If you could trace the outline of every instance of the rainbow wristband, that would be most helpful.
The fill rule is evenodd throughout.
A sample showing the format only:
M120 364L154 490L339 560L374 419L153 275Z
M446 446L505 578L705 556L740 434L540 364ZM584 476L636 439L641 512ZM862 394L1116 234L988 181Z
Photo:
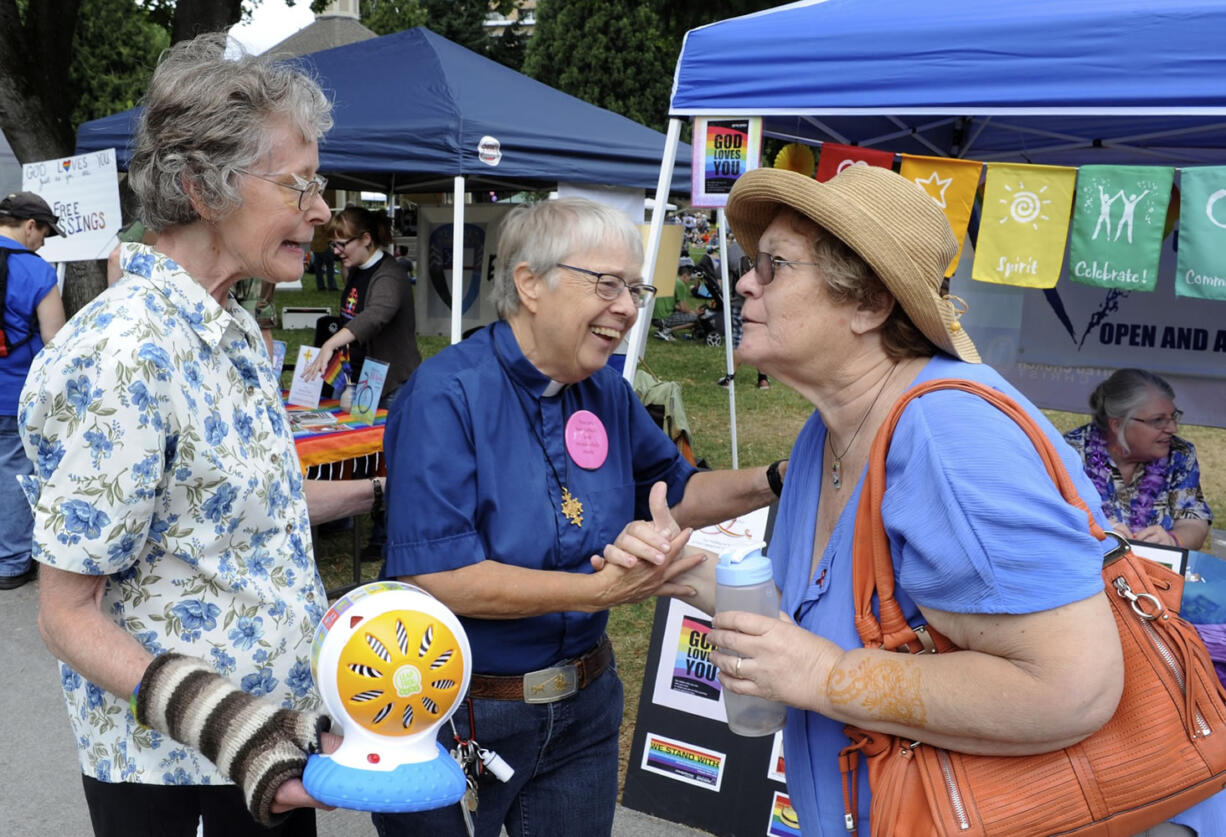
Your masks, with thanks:
M140 688L140 682L138 682L131 694L129 702L130 711L134 719L139 724L141 723L138 717L137 711L138 701L138 696Z
M1168 532L1172 538L1177 546L1182 549L1183 545L1181 541L1177 535L1172 531Z

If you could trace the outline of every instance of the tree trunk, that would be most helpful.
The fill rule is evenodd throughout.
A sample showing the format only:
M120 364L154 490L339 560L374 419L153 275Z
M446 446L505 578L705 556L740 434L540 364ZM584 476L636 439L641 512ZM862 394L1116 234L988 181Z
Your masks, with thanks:
M70 318L83 307L106 288L106 261L81 261L66 263L65 278L63 292L63 301L66 315Z
M227 30L240 21L242 9L242 0L178 0L171 33L171 44L193 38L201 33Z
M68 76L72 45L81 0L39 0L28 5L26 25L22 26L16 0L0 0L0 125L18 160L23 163L70 155L74 147L74 129L71 123L71 114L74 106Z

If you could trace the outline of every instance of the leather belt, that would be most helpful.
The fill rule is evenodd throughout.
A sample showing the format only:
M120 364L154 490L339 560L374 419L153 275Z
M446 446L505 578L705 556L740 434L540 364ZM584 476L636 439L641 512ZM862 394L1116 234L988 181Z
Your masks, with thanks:
M470 679L469 696L476 698L522 701L533 704L554 702L572 696L592 683L612 665L614 655L611 642L606 634L596 646L578 657L551 667L519 675L491 675L473 674Z

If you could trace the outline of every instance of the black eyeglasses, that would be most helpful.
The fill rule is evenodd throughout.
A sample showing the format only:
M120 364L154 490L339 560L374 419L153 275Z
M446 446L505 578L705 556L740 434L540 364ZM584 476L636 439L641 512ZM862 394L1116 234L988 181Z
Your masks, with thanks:
M1175 409L1171 414L1159 416L1151 418L1140 418L1132 417L1130 420L1136 421L1144 424L1156 430L1162 430L1167 426L1171 424L1178 426L1183 415L1183 410Z
M759 283L764 287L770 284L775 277L776 268L780 266L793 266L797 265L820 266L815 262L788 260L760 250L751 262Z
M561 263L555 266L586 275L594 281L597 296L608 301L616 300L624 289L628 291L635 306L641 309L654 294L657 288L646 283L628 283L621 277L612 274L602 273Z
M329 242L329 247L334 251L340 252L358 237L356 236L342 240L334 240Z
M274 178L288 176L279 174L272 176L261 175L247 170L239 169L242 173L274 184L298 193L298 209L305 212L314 198L326 188L327 180L321 176L316 175L309 179L304 179L295 173L288 173L289 177L293 178L293 184L283 182Z

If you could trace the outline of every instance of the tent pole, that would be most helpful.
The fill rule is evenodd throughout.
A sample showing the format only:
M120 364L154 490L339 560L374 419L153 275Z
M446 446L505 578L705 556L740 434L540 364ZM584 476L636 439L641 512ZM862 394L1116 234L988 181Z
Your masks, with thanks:
M726 232L727 226L724 209L721 207L717 209L717 219L719 243L722 303L724 324L724 341L727 375L732 376L735 370L734 363L734 353L731 315L728 253ZM731 380L727 388L729 396L731 459L731 466L735 471L739 466L737 425L736 416L736 390L735 381Z
M454 177L453 202L452 283L451 325L451 344L460 343L461 336L463 289L463 262L464 250L463 245L465 181L464 175Z
M679 140L681 120L672 117L669 122L656 192L642 271L644 282L653 283L654 269L662 235L662 229L667 210L669 186L671 182ZM644 352L646 339L651 323L651 310L645 307L639 314L629 336L627 353L622 376L633 386L638 363Z

